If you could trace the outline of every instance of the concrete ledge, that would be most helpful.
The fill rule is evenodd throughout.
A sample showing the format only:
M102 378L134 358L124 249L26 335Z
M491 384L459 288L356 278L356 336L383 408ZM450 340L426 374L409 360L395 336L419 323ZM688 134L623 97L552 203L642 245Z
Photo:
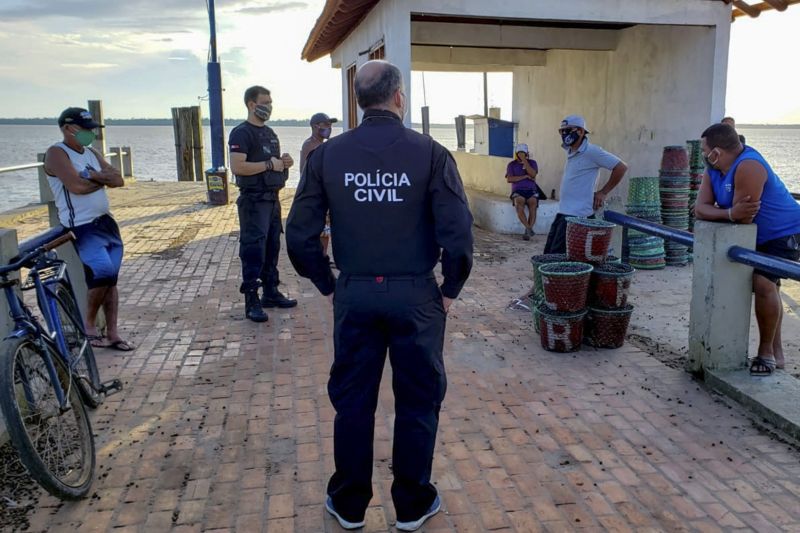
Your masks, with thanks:
M778 371L767 377L751 377L747 369L729 371L705 370L705 382L714 389L728 396L744 406L754 414L764 419L792 438L800 440L800 404L797 400L800 396L800 380L782 371Z
M516 212L508 196L503 196L467 188L466 192L475 223L479 227L499 234L521 234L523 229L517 217ZM548 233L558 211L559 202L552 200L544 200L539 203L536 222L534 226L534 233L544 236Z

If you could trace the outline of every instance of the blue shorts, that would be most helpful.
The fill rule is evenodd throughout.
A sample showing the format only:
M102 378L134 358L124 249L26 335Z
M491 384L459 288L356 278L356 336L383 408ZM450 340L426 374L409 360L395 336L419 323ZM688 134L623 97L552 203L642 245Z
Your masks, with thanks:
M89 223L71 228L76 237L75 245L79 256L84 266L87 285L89 289L116 286L123 256L123 245L117 224L110 215L104 215Z
M800 258L800 234L795 235L790 235L770 240L756 246L756 251L784 259L796 261ZM759 274L779 286L781 285L780 280L781 278L768 272L756 269L754 273Z

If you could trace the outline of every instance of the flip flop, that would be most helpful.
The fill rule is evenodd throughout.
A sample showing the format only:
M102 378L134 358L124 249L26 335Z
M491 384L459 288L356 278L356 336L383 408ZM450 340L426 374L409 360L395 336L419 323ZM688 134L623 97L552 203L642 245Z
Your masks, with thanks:
M125 340L117 340L104 347L111 349L125 352L132 351L136 348Z
M106 335L87 335L87 339L88 339L92 347L97 348L107 348L109 345L103 341L106 339Z
M776 363L774 359L765 359L761 357L757 357L752 360L749 372L751 376L755 376L762 377L771 375L775 371Z
M520 299L513 299L508 306L508 309L515 310L521 310L530 311L530 307L528 305L524 304L522 300Z

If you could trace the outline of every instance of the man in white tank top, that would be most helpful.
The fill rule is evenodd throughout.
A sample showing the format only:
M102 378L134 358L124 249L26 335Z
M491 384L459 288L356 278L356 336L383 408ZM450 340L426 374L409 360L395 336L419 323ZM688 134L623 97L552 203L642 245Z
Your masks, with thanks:
M118 300L117 281L123 253L123 246L118 227L111 214L105 187L123 187L124 181L120 173L104 159L103 155L90 148L95 136L94 129L101 127L86 109L78 108L68 108L59 116L58 123L63 135L63 141L55 144L48 149L45 156L45 169L53 193L61 224L72 230L76 237L75 246L83 264L89 289L86 322L86 332L94 347L105 347L125 351L133 350L133 346L120 337L117 326L118 312ZM99 334L96 324L97 313L102 305L105 313L107 328L105 336Z

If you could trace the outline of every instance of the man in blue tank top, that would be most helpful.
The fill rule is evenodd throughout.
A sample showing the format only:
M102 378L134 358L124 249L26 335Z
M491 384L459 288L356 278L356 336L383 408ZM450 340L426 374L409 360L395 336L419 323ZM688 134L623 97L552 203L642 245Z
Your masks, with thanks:
M466 281L472 267L472 220L458 171L450 153L430 138L405 127L401 119L408 107L399 69L385 61L369 61L360 68L355 79L355 93L364 114L361 125L317 147L308 158L287 223L286 238L288 255L299 274L310 279L320 292L334 301L334 359L328 383L329 396L336 413L334 424L334 450L335 472L328 483L325 507L345 529L363 528L366 510L372 497L374 418L387 350L391 361L395 411L391 496L396 510L398 531L414 531L440 510L441 502L435 486L430 482L440 407L447 389L443 352L446 313ZM341 275L335 280L318 238L329 210L333 250ZM432 271L441 259L443 282L439 285Z
M698 219L757 225L757 251L795 261L800 260L800 207L761 154L751 147L742 144L735 129L727 124L714 124L702 133L702 147L707 169L698 197L695 210ZM777 368L784 368L785 363L780 333L783 313L780 292L780 278L764 271L754 270L753 289L755 296L755 310L759 331L759 345L757 355L751 362L750 371L752 375L769 375Z

